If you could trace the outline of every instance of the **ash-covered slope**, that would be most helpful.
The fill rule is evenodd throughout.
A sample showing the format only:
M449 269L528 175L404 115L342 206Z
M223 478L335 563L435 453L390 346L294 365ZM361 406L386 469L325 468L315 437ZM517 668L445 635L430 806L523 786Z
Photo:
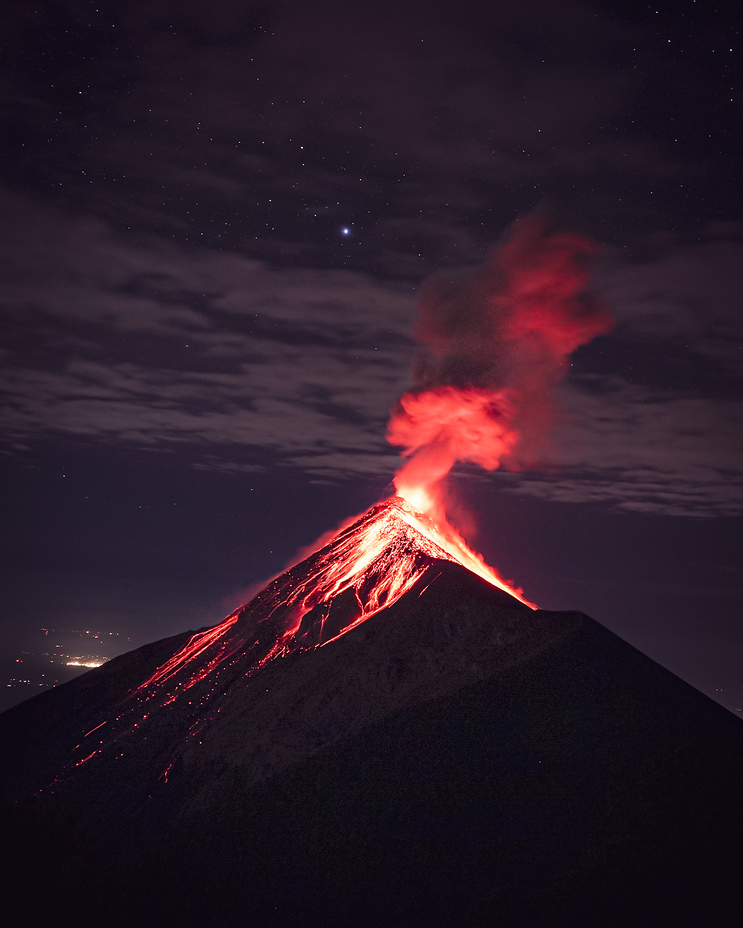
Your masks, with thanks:
M375 509L267 587L254 601L213 629L142 648L0 716L7 840L14 850L6 909L12 915L12 898L36 924L74 905L77 921L115 925L379 925L617 926L735 924L742 839L743 724L737 719L580 613L537 612L458 565L406 520L392 500ZM357 542L369 531L378 538L359 562Z

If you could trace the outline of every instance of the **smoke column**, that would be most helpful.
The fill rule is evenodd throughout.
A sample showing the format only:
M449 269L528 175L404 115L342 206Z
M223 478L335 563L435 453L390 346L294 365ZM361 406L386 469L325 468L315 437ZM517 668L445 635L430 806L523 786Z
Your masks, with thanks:
M469 275L452 280L433 278L423 286L415 335L422 348L414 371L414 387L393 407L386 438L408 459L395 476L396 491L419 510L444 520L442 482L457 461L476 463L490 472L502 465L516 471L534 465L543 451L553 415L552 388L565 376L569 355L579 346L612 329L612 320L583 293L588 277L586 262L597 246L582 236L548 231L544 222L529 216L514 223L507 240L491 252L484 264Z

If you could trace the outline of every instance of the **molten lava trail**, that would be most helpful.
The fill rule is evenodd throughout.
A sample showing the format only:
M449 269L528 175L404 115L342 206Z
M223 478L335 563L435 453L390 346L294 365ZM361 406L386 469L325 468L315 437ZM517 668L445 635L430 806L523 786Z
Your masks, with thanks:
M497 575L450 525L439 526L398 496L374 507L299 566L280 575L252 601L211 629L194 634L187 644L137 689L142 694L161 688L195 662L199 669L178 680L177 687L185 691L238 652L252 651L252 659L245 671L249 676L274 658L331 642L397 601L417 584L427 568L425 557L456 562L533 609L537 607ZM352 594L354 602L341 627L328 637L326 627L333 605L345 594ZM257 640L250 644L247 626L258 633ZM303 620L311 613L314 621L308 624Z
M76 768L102 762L101 757L119 757L146 739L154 717L171 711L176 702L189 724L178 745L171 745L162 770L170 770L175 756L208 725L220 710L221 698L235 681L242 679L246 686L268 664L280 657L324 646L336 640L412 591L437 560L457 563L531 608L537 608L499 577L446 522L439 526L401 497L393 497L373 507L304 560L275 578L252 600L213 627L194 633L180 650L162 664L128 695L113 718L106 719L82 736L69 764L52 785L62 782Z

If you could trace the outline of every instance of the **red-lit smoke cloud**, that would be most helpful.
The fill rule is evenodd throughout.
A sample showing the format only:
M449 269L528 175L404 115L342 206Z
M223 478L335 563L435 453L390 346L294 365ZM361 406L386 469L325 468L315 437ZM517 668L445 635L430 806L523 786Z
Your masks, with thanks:
M531 217L515 222L508 239L492 251L483 266L467 276L454 279L434 278L423 285L416 336L422 349L416 365L413 390L405 394L392 410L387 436L390 443L401 447L406 462L395 477L396 492L424 511L435 513L441 506L440 483L457 461L473 462L490 471L503 465L513 470L535 465L545 444L553 413L552 387L566 374L568 357L577 347L610 330L613 321L584 294L588 276L586 262L597 246L582 236L548 231L544 222Z

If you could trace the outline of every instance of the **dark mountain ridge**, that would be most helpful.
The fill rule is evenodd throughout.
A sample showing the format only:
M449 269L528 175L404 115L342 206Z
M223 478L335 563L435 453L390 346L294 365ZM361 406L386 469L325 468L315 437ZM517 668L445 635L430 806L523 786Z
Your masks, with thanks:
M466 570L412 529L389 504L381 504L213 629L168 639L131 653L0 715L1 786L6 840L14 861L5 898L37 924L68 905L91 907L90 923L117 925L354 925L389 924L621 926L735 924L743 831L743 729L742 722L582 614L535 611ZM389 530L375 556L337 587L333 570L359 529L380 526ZM411 557L416 581L394 600L389 579L404 557ZM376 602L380 579L389 593Z

